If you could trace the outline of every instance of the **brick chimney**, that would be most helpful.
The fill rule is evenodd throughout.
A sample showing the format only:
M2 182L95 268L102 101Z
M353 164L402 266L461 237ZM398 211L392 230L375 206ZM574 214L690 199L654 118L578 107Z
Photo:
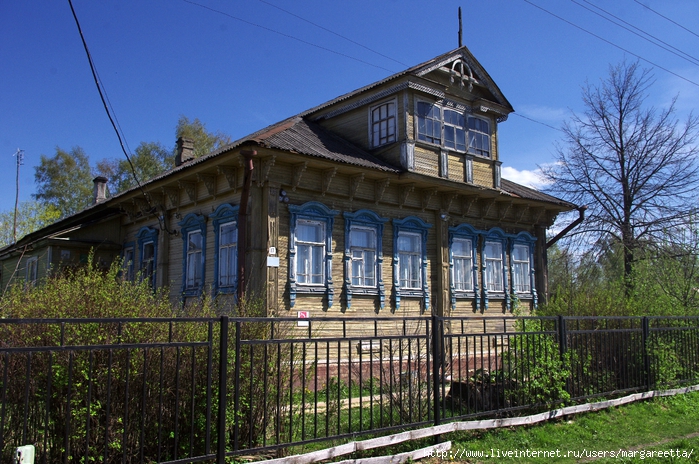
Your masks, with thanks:
M176 150L175 165L178 166L191 160L194 159L194 141L190 139L179 137L177 140Z
M93 189L93 205L100 203L106 200L106 187L108 179L102 176L99 176L93 179L94 188Z

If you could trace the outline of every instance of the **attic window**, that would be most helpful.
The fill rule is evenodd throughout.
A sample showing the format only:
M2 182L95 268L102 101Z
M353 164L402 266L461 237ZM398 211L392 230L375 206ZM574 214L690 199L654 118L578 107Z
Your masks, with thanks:
M371 140L371 146L376 147L397 141L396 140L396 105L395 101L390 101L370 108L371 120L370 134Z

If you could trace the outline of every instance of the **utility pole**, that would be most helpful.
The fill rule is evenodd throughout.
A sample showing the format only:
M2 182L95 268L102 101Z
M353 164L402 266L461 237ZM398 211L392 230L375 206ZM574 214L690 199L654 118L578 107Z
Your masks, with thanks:
M14 210L13 229L13 243L16 243L17 239L16 237L17 233L17 212L18 208L19 188L19 175L20 167L23 163L24 151L18 148L14 156L16 157L16 197Z

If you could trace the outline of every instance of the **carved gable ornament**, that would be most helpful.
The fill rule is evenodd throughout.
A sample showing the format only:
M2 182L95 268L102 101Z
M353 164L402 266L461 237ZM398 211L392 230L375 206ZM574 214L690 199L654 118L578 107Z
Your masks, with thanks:
M451 66L443 68L442 69L448 72L450 76L450 80L452 84L457 83L462 90L467 84L469 93L473 91L473 83L478 84L477 78L476 80L471 69L462 59L458 58L451 63Z

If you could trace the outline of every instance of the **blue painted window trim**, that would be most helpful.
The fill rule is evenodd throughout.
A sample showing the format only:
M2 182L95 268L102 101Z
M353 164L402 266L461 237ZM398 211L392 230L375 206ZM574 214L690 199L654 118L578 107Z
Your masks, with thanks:
M379 305L382 310L385 306L385 287L382 275L382 265L383 261L382 246L383 226L388 220L369 210L363 209L352 213L346 211L343 215L345 219L345 248L344 252L345 270L345 274L344 283L347 308L350 308L353 294L379 295ZM375 271L376 283L374 287L352 286L352 259L350 234L353 227L360 227L372 229L376 232L376 267Z
M182 296L200 296L204 287L205 277L206 238L206 217L200 214L189 213L178 223L183 241L182 283ZM200 232L202 236L201 267L201 281L198 286L187 288L187 275L188 271L187 267L188 239L190 232Z
M326 294L328 307L332 307L334 298L334 289L332 277L332 234L334 219L340 212L331 209L319 202L311 201L299 206L295 205L289 205L290 217L289 266L289 285L290 307L294 307L298 293L311 294ZM325 281L323 285L311 285L298 283L296 273L296 228L299 220L308 220L321 222L325 224L325 252L324 265Z
M222 293L223 294L235 294L237 290L237 269L234 270L236 278L233 285L227 286L220 286L219 281L219 276L220 270L219 266L220 254L220 227L225 224L235 222L237 230L239 224L238 219L239 207L225 203L218 206L217 208L209 217L212 221L214 232L214 273L213 290L214 294ZM236 242L236 253L238 245ZM236 260L236 268L237 266L237 258Z
M510 275L514 276L514 265L512 258L514 255L514 248L516 244L529 246L529 264L530 292L515 292L514 285L514 277L512 279L511 293L520 299L532 299L535 309L538 305L538 296L536 290L535 279L534 256L536 238L527 232L524 231L519 233L510 240L510 246L509 250L510 258Z
M505 299L506 308L509 310L511 308L510 287L508 279L508 271L509 267L507 259L508 251L508 238L512 236L505 233L502 229L495 227L485 233L481 248L481 262L483 293L483 300L484 308L488 309L489 299ZM494 292L489 289L487 285L486 266L486 255L485 250L487 242L497 242L501 243L501 251L503 282L503 291Z
M149 243L153 243L153 272L149 279L149 283L152 288L155 288L157 270L158 248L158 230L151 227L144 227L139 230L137 237L139 254L139 271L141 274L141 279L144 279L144 263L143 259L144 253L144 246Z
M124 244L122 248L121 256L122 264L122 269L121 274L125 279L129 281L133 281L135 276L136 245L133 241ZM130 263L125 262L126 257L125 256L126 250L131 248L133 257ZM124 272L127 275L123 276Z
M426 223L419 218L414 216L410 216L403 219L393 219L393 226L394 233L393 240L393 280L395 299L395 308L400 309L401 297L422 297L423 303L423 311L428 311L430 308L430 299L427 275L427 234L432 225ZM414 289L404 289L400 287L400 268L398 248L398 238L402 232L418 234L421 236L421 281L422 288L418 290Z
M480 299L476 297L479 293L478 274L478 260L479 236L484 232L478 231L468 224L462 224L458 226L449 228L449 256L450 278L450 293L452 310L456 310L456 305L457 299L474 298L476 303L476 310L480 310ZM471 240L472 248L472 265L471 276L473 284L473 291L456 290L455 286L453 245L454 239L466 239Z

